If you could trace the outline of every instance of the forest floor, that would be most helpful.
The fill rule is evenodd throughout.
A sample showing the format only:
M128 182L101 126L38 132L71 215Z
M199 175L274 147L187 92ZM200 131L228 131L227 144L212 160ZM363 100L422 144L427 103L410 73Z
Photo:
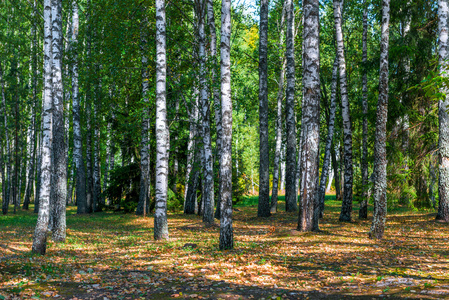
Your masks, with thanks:
M353 223L338 223L340 203L329 199L326 203L326 214L321 223L322 233L302 233L296 231L297 215L280 211L268 219L256 218L257 206L238 206L234 216L235 249L231 251L218 251L219 226L205 227L198 216L186 216L179 213L169 215L170 240L166 242L153 242L153 217L145 218L111 212L104 212L92 215L77 215L74 207L68 207L66 243L56 244L50 241L45 257L34 255L30 252L36 216L32 211L0 216L0 299L227 299L434 299L449 298L449 226L435 221L435 214L401 209L390 211L384 241L369 240L367 234L371 221L357 219L358 204L354 206Z

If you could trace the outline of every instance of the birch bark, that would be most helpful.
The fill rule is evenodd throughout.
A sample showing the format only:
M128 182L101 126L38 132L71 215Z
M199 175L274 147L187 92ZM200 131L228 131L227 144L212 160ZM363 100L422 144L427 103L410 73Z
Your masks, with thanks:
M360 205L359 214L359 219L367 219L368 197L368 117L368 97L367 74L367 42L368 20L368 8L366 0L364 0L363 5L364 7L363 18L362 53L362 66L363 70L362 81L362 101L363 119L362 132L363 130L362 153L361 169L362 177L362 201Z
M220 190L222 198L221 204L220 229L219 248L222 250L233 249L234 245L233 238L232 215L232 111L231 88L231 59L230 54L231 46L230 42L231 36L231 0L222 0L221 15L221 103L223 134L223 150L221 158L221 176L222 184Z
M156 204L154 222L154 238L157 240L168 239L169 237L167 218L167 201L168 179L168 153L169 133L167 124L166 95L166 25L165 0L156 0L156 90L156 178L156 184L155 188Z
M331 150L334 132L335 117L336 111L336 105L338 77L338 62L337 57L334 62L332 73L331 92L330 104L330 108L327 140L326 138L325 155L323 161L322 171L319 189L318 194L318 199L320 207L320 218L322 218L324 213L324 207L326 188L326 183L329 173L331 161ZM329 178L330 183L333 178Z
M62 48L62 4L61 0L52 0L52 9L51 13L52 23L52 58L53 110L52 120L53 132L52 150L53 160L52 172L53 172L51 197L53 198L53 216L52 239L57 242L61 242L65 241L66 233L66 209L67 187L67 167L66 144L65 133L63 93L62 74L62 57L63 53Z
M319 171L319 151L320 129L320 67L319 34L319 0L306 0L303 2L304 20L303 39L304 43L303 54L303 100L301 130L302 141L300 146L301 159L300 202L298 226L298 230L303 231L315 231L319 230L318 224L320 208L317 195L318 191Z
M376 126L374 150L374 185L373 194L375 207L372 224L369 234L370 238L382 239L384 234L387 211L387 196L386 191L387 187L386 170L387 166L386 149L386 128L388 108L389 76L388 60L389 38L390 0L382 0L382 16L381 39L380 68L379 93L376 120Z
M221 101L220 91L217 84L212 84L213 97L214 101L213 105L215 114L216 134L216 158L219 164L218 169L219 186L218 190L220 191L221 181L221 170L222 140L222 126ZM215 15L213 5L213 0L207 0L207 17L209 29L210 39L210 56L212 63L212 69L211 75L215 83L217 83L220 81L217 70L218 65L217 62L217 41L215 21ZM216 211L214 217L220 220L220 213L221 193L217 193L216 197L218 197L216 201L217 205Z
M268 122L268 39L268 22L269 0L261 0L260 3L259 51L259 137L260 135L259 150L260 155L259 162L259 187L258 210L258 217L268 217L271 215L270 210L270 204L269 189L270 185L269 178L269 163Z
M51 10L52 9L51 0L45 0L44 3L44 89L45 89L43 101L42 122L42 132L43 136L42 141L41 172L41 180L39 202L39 210L37 222L33 238L32 251L39 254L44 255L46 251L48 222L49 224L51 180L51 160L52 138L52 96L51 59L52 55L51 44L52 40L51 19L52 15Z
M86 178L83 154L83 149L81 129L80 102L79 95L78 72L78 43L79 23L78 2L75 0L72 1L72 23L73 29L72 33L73 53L72 76L72 98L73 132L74 145L73 152L73 156L76 169L76 188L77 214L83 214L88 213L87 197L86 192Z
M284 95L284 79L285 75L286 63L285 56L280 57L281 69L278 83L277 106L276 133L276 141L274 162L273 169L273 181L270 213L276 213L277 211L278 197L280 168L280 164L282 141L282 102ZM278 49L279 53L282 53L282 48L284 44L285 12L285 2L282 10L280 26Z
M8 211L10 195L10 187L9 189L11 178L11 155L10 140L8 126L6 101L4 84L2 64L0 62L0 79L2 99L3 113L4 126L5 130L6 148L6 183L2 184L6 191L5 194L5 198L3 198L2 205L2 211L3 215L6 215Z
M294 36L294 6L292 0L285 0L287 15L286 54L287 67L286 74L287 81L286 94L286 104L285 106L287 139L286 154L286 176L285 180L286 188L285 193L286 211L290 212L294 212L298 210L297 204L298 192L296 185L296 148L297 144L296 139L296 127L294 107L295 105L295 79Z
M214 223L214 189L213 166L213 160L211 140L210 129L210 104L209 100L206 74L206 51L205 47L206 41L205 29L206 11L206 0L197 0L197 8L199 47L200 73L200 92L201 104L202 126L203 158L203 187L202 202L204 207L203 214L203 222L210 225Z
M33 21L32 30L32 36L33 40L32 45L31 71L32 75L31 83L32 89L32 97L33 101L32 112L32 119L30 129L30 160L28 168L28 178L23 206L23 209L28 210L31 196L33 189L35 169L36 151L36 145L37 119L36 115L37 109L37 48L37 42L36 21L34 21L36 16L36 0L33 3L33 10L32 17Z
M149 19L145 16L143 20L140 34L141 34L140 48L141 50L141 63L142 97L144 105L141 128L141 143L140 154L141 158L140 165L141 172L140 185L139 202L136 211L136 215L145 215L148 213L150 184L149 177L150 168L149 143L149 127L150 123L149 114L149 82L148 69L147 46L147 39L145 33Z
M352 202L353 169L352 158L352 128L349 101L347 91L347 79L344 42L342 27L342 6L339 0L335 0L333 4L336 35L337 53L339 64L340 87L342 107L344 142L344 165L345 169L344 174L344 180L343 201L339 221L351 222Z
M449 222L449 114L447 111L447 107L449 104L449 98L447 95L444 100L440 100L439 105L439 181L438 185L439 203L438 213L436 219L446 222ZM448 68L447 60L448 58L448 32L449 4L447 0L438 0L439 32L439 52L440 76L447 77L446 73ZM441 92L447 94L449 90L445 89Z

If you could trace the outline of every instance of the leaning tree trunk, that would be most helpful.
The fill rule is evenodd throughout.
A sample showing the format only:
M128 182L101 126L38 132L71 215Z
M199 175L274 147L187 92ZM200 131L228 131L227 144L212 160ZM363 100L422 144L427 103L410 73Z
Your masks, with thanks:
M39 210L38 217L33 239L32 251L39 254L44 255L46 251L48 222L49 224L51 180L51 163L52 141L52 73L51 62L52 54L51 45L52 41L51 18L52 18L51 11L52 11L51 0L45 0L44 3L44 87L43 109L42 114L42 135L43 133L42 144L41 173L41 180L39 200Z
M363 68L362 83L362 99L363 121L363 129L362 154L361 168L362 178L362 202L360 203L359 216L360 219L367 219L368 207L368 139L368 100L367 65L367 42L368 20L368 8L366 0L364 0L363 7L364 5L363 20L363 34L362 38L363 42L362 67Z
M318 194L318 199L320 207L320 211L319 213L321 219L324 213L325 198L326 188L326 183L328 176L330 168L331 160L331 150L334 132L335 117L336 111L336 107L338 71L338 62L337 57L334 62L332 73L331 92L330 109L327 140L326 138L325 155L323 161L321 177L319 189ZM333 180L330 177L329 181Z
M10 195L10 187L9 189L11 178L10 179L11 171L11 155L10 142L8 126L7 115L6 99L5 94L3 76L3 70L0 62L0 77L1 91L3 111L4 126L5 130L6 148L6 183L3 183L3 187L6 191L5 193L5 197L2 202L2 211L3 215L6 215L8 211Z
M203 189L202 200L202 204L204 208L203 213L203 222L210 225L214 223L214 187L213 164L213 160L210 129L210 105L207 84L206 71L206 37L205 32L206 4L205 0L197 0L197 6L198 30L199 44L200 76L200 93L201 105L202 125L203 159L203 178L202 183Z
M286 113L287 148L286 152L286 188L285 192L286 210L288 212L292 212L297 211L297 198L298 193L296 185L296 138L295 105L295 100L294 96L295 92L295 69L294 46L294 8L292 0L287 0L285 1L287 15L286 54L287 67L286 74L287 79L286 96L286 103L285 107Z
M336 35L337 53L339 64L340 87L342 107L344 142L344 181L343 200L339 221L350 222L351 220L352 204L353 196L352 192L353 178L352 151L352 129L349 103L347 89L347 79L345 55L344 41L343 37L341 12L342 8L340 1L334 0L334 14Z
M78 5L76 0L72 1L72 22L73 30L72 34L73 52L72 77L72 98L73 132L74 145L73 152L73 157L76 170L76 190L75 190L77 206L77 214L83 214L88 213L87 197L86 192L86 178L83 154L83 147L81 129L81 115L79 94L78 73L78 40L79 24Z
M148 69L147 46L147 40L145 32L148 22L148 18L145 16L141 28L141 41L140 45L141 51L141 65L142 69L141 73L142 87L142 97L144 105L141 128L141 145L140 154L141 158L140 165L141 172L140 183L139 202L136 211L136 215L145 215L148 213L150 184L149 177L150 167L149 144L149 128L150 122L149 113L150 115L149 106L149 82Z
M168 153L169 133L167 124L166 95L166 25L165 0L156 0L156 146L156 175L155 198L156 206L154 220L154 237L156 240L167 239L169 238L167 215L168 170Z
M281 56L280 60L281 66L278 83L277 106L276 133L276 141L274 161L273 170L273 181L270 213L276 213L277 211L278 197L280 168L280 164L282 141L282 102L284 94L284 81L286 65L286 61L284 56ZM282 12L280 26L278 50L281 54L284 43L285 13L286 8L284 4Z
M259 132L260 136L259 149L260 156L259 161L259 187L258 210L258 217L268 217L271 215L270 210L270 204L269 189L270 185L269 170L269 141L268 136L269 132L268 127L268 47L268 20L269 0L260 0L260 19L259 42Z
M439 105L439 182L438 186L439 200L439 204L438 213L436 219L441 220L445 222L449 222L449 113L446 111L449 104L449 95L444 100L440 100ZM441 76L447 77L447 70L448 66L447 62L448 56L448 29L449 8L447 0L439 0L439 7L438 11L439 19L439 59ZM448 93L448 89L444 89L442 93Z
M304 42L303 55L303 102L301 130L302 139L301 146L301 164L300 197L301 201L299 211L298 230L303 231L318 231L319 211L319 204L317 194L318 190L319 170L320 112L320 67L319 34L319 0L304 0L304 21L303 38Z
M382 5L381 49L380 60L379 96L377 109L376 122L375 142L374 147L374 188L373 193L375 209L374 211L373 220L369 234L371 238L379 239L383 238L387 213L387 179L386 136L386 128L388 108L389 76L388 60L389 40L390 1L391 0L383 0Z
M232 218L232 111L231 88L231 61L230 52L231 24L231 0L222 0L221 17L221 98L222 123L223 129L222 143L223 149L221 160L221 180L222 182L220 191L222 199L221 206L220 233L219 244L220 250L234 249Z

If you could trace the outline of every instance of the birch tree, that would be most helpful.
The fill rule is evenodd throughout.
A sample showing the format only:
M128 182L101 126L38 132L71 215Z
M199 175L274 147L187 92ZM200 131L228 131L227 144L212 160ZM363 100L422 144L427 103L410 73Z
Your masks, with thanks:
M213 160L210 129L210 105L207 85L206 54L206 37L205 30L206 8L206 0L196 0L196 7L198 22L198 48L200 67L200 76L199 80L200 86L201 111L202 119L202 131L203 153L203 187L202 202L204 205L203 218L203 222L207 224L213 224L214 220L214 189L213 166Z
M276 135L276 141L274 161L273 168L273 182L271 200L271 204L270 213L276 213L277 211L278 196L281 161L282 133L282 102L284 95L284 79L285 75L286 63L285 56L281 56L280 60L281 66L279 77L278 85L277 102L277 110L276 129L275 127ZM284 43L285 25L285 1L284 3L281 16L279 37L278 50L280 54Z
M52 123L53 127L52 156L53 156L52 177L51 197L53 198L53 216L52 237L54 241L61 242L65 241L66 233L66 209L67 187L67 164L65 131L63 94L62 77L62 44L62 0L52 0L51 6L52 30L52 63L53 107Z
M347 88L347 76L346 69L345 50L342 26L342 6L339 0L334 0L333 4L336 35L337 53L339 64L340 88L342 108L344 142L344 180L343 201L339 221L351 222L352 203L353 191L352 192L353 178L352 149L352 128L350 110Z
M294 6L292 0L286 0L287 22L286 45L286 55L287 67L286 76L287 80L285 113L286 117L287 144L286 149L286 176L285 180L286 184L285 191L286 211L291 212L297 211L297 201L296 174L296 133L295 110L294 112L295 102L294 98L295 92L295 73L294 42Z
M140 43L141 53L141 65L142 69L141 73L142 85L142 97L144 105L141 129L141 138L140 153L141 159L140 164L141 174L140 185L139 202L136 210L136 214L145 216L148 211L149 203L150 182L149 179L150 166L149 145L149 127L150 123L149 112L149 91L150 89L149 84L148 69L147 46L147 40L145 32L148 23L148 19L145 15L141 27L141 39ZM143 13L146 13L144 9Z
M306 0L303 2L304 18L303 41L304 41L303 56L303 101L301 131L302 141L300 146L301 160L300 202L298 226L298 230L305 231L319 230L318 225L319 207L317 194L318 190L319 168L320 113L320 67L319 34L319 0Z
M381 45L380 62L379 96L377 108L376 121L375 141L374 148L374 187L373 192L375 211L374 209L373 219L369 235L372 238L379 239L383 238L387 213L387 180L386 135L386 128L388 108L389 78L388 58L389 42L390 0L382 0L382 7Z
M233 239L232 214L232 111L231 88L231 59L230 55L231 45L231 0L222 0L221 13L221 101L222 121L223 131L222 142L223 150L221 158L221 178L222 182L220 190L222 199L221 202L220 231L219 246L220 250L233 249L234 244Z
M270 188L269 167L268 118L268 33L268 20L269 0L260 0L260 18L259 41L259 135L260 139L259 146L259 151L260 155L259 162L259 187L258 210L258 217L268 217L271 215L270 211L270 207L269 186Z
M447 111L447 108L449 104L449 98L447 95L444 99L439 101L439 181L438 187L439 201L438 213L436 219L441 220L445 222L449 222L449 115ZM448 23L449 13L449 4L447 0L438 0L439 34L439 60L441 76L443 77L447 77L446 73L448 68L447 60L448 58L448 33L449 27ZM441 92L447 94L449 90L445 89Z
M156 175L155 198L156 204L154 220L154 237L156 240L167 239L169 238L167 215L168 170L168 152L169 134L167 121L166 96L166 25L165 0L156 0L156 91Z
M363 116L362 133L363 137L362 144L362 159L361 163L362 183L362 201L360 205L359 214L359 219L367 219L368 197L368 94L367 71L367 42L368 20L368 8L366 0L364 0L363 4L364 8L363 17L362 52L362 66L363 70L362 81L362 106Z
M326 183L331 166L331 151L332 143L334 132L335 119L336 111L336 105L338 78L338 61L336 57L333 65L331 87L330 108L327 139L326 137L325 153L323 161L322 170L319 189L318 192L318 200L320 207L320 211L319 213L320 217L323 217L324 211L324 207L326 188ZM332 178L329 178L329 181L332 181Z
M77 213L82 214L88 213L88 210L86 194L86 182L85 169L83 155L83 149L81 129L81 119L78 77L78 46L79 20L78 5L76 0L72 0L72 23L73 29L72 34L73 52L72 75L72 104L73 126L73 137L74 141L73 152L73 157L76 169L76 185Z
M52 38L51 22L52 12L52 4L51 0L44 0L44 10L43 14L44 18L44 92L42 118L42 135L41 176L41 181L39 196L39 209L37 222L33 238L32 251L39 254L44 255L46 251L47 237L47 231L49 222L50 204L51 178L51 160L52 138L52 91L51 62L52 52L51 48Z
M6 149L6 182L3 182L3 189L5 189L4 197L2 203L2 211L3 215L6 215L8 211L10 195L10 191L9 184L11 180L11 157L10 140L8 126L7 115L7 111L5 91L4 83L3 74L2 64L0 62L0 78L1 92L3 112L3 118L5 131Z
M213 83L212 88L214 103L213 102L215 116L216 134L216 159L219 164L218 171L219 185L218 189L220 192L221 180L221 170L222 140L222 128L221 101L220 90L215 83L214 85ZM209 29L210 39L210 56L212 63L212 69L211 75L215 82L219 82L219 75L216 69L218 65L217 62L217 41L215 21L215 16L213 4L213 0L207 0L207 20ZM214 217L220 220L221 193L217 193L217 206L216 211Z

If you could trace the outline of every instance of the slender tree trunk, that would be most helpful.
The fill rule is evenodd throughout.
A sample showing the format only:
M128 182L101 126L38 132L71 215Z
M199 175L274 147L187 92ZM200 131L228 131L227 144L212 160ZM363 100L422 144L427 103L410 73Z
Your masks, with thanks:
M298 192L296 185L296 133L295 110L294 112L295 102L294 96L295 92L295 80L294 35L294 6L292 0L287 0L285 1L287 15L286 54L287 67L286 74L287 79L285 112L286 116L287 145L286 156L286 185L285 190L286 212L294 212L298 210L297 204Z
M280 190L285 192L285 171L286 167L285 165L285 161L286 145L284 144L283 143L281 147L280 160Z
M35 187L34 208L34 213L38 213L39 211L40 193L42 174L41 170L42 160L43 135L42 131L43 127L42 120L41 122L41 128L39 132L38 141L38 148L37 146L38 152L37 158L36 183ZM45 95L45 89L43 89L44 91L43 95L44 93Z
M83 148L81 128L81 118L78 78L78 42L79 22L78 5L76 0L73 0L72 5L72 22L73 30L72 34L73 50L72 79L72 93L73 135L74 141L73 156L76 169L76 190L75 190L77 206L77 214L84 214L89 212L87 201L86 188L86 178L83 153Z
M335 117L336 111L337 86L338 82L338 62L337 57L334 62L332 74L331 91L330 106L330 110L328 126L328 133L326 141L325 152L325 157L324 155L322 170L320 184L318 193L318 197L320 206L320 218L322 218L324 213L324 207L326 188L326 183L329 173L331 161L331 150L334 132ZM329 178L330 183L333 178Z
M205 24L206 16L206 0L196 0L196 13L198 22L198 26L200 71L200 91L201 107L202 123L203 165L203 177L202 184L203 188L202 199L202 205L204 206L203 215L203 223L210 225L214 223L214 184L213 159L210 129L210 106L208 89L207 85L206 52L205 48L206 44Z
M222 128L221 101L220 90L217 84L213 84L212 87L214 101L213 105L215 114L216 132L216 158L219 164L218 169L219 186L218 190L220 191L221 179L221 169L220 162L221 164L222 146ZM207 0L207 17L209 29L210 39L210 56L212 63L211 75L215 82L219 82L219 78L217 70L218 65L217 60L217 42L215 22L215 15L213 5L213 0ZM217 193L217 201L216 199L217 206L216 211L214 217L220 220L220 213L221 193Z
M379 91L379 97L377 109L375 141L374 148L374 190L373 192L375 207L372 224L369 235L372 238L379 239L383 238L387 213L387 196L386 191L387 187L386 170L387 165L386 150L386 128L388 108L389 76L388 60L389 40L390 1L391 0L383 0L382 5L381 49Z
M222 180L220 191L222 199L221 206L220 232L219 245L220 250L233 249L234 245L233 237L232 216L232 111L231 88L231 69L230 71L231 61L230 53L231 47L230 41L231 35L231 0L222 0L221 17L221 99L222 121L223 131L222 142L223 150L221 158L221 176L220 180Z
M345 168L344 177L344 184L342 208L339 220L346 222L351 222L352 203L353 193L352 195L353 175L352 152L352 128L348 95L347 90L347 79L344 42L342 27L342 7L340 1L336 0L334 2L334 14L336 34L337 49L337 53L339 64L340 88L342 105L343 126L344 140L344 164Z
M101 168L100 161L100 128L99 130L100 122L100 118L98 114L99 106L101 102L101 83L97 83L98 85L96 96L96 100L94 106L94 115L93 119L94 123L94 140L93 142L94 146L93 157L93 203L94 211L99 213L102 209L105 203L101 203L101 176L100 172ZM98 68L98 73L100 72L100 68Z
M269 0L260 0L260 19L259 42L259 133L260 137L259 148L260 157L259 162L259 187L258 210L258 217L268 217L271 215L270 210L270 204L269 189L270 185L269 178L269 162L268 119L268 36L268 22Z
M42 117L43 127L41 170L41 177L42 183L40 187L39 210L37 222L33 239L32 251L39 254L44 255L46 251L48 222L49 224L50 204L51 178L51 163L52 141L52 85L52 70L51 65L52 51L51 47L52 39L52 9L51 0L44 0L44 85L45 93L44 93Z
M197 141L197 130L198 114L199 114L196 95L195 100L189 117L190 123L190 128L188 145L187 156L187 167L186 184L185 191L184 214L195 214L196 210L197 196L197 189L199 176L198 165L198 154L199 156Z
M141 29L141 42L140 46L141 50L141 64L142 69L141 73L142 87L142 97L144 105L141 129L141 145L140 154L141 158L140 165L141 172L140 185L139 202L136 211L136 215L145 215L148 213L150 184L149 177L150 167L149 144L149 127L150 123L149 114L149 82L148 69L147 46L147 40L145 32L147 28L148 19L145 15Z
M59 242L65 241L66 233L66 209L67 187L67 168L66 143L64 125L65 127L64 118L63 87L62 82L62 29L62 4L61 0L52 0L52 69L53 99L53 116L52 120L53 126L53 135L52 148L53 162L52 171L53 173L51 197L53 200L53 216L52 237L54 241Z
M367 42L368 20L368 6L365 0L364 0L363 4L364 8L363 17L363 33L362 38L363 42L362 66L363 70L362 81L362 99L363 121L363 126L362 156L361 167L362 179L362 201L360 204L359 215L359 219L367 219L368 207L368 139L368 100L367 65Z
M86 7L86 21L88 30L86 38L86 58L88 67L88 71L87 80L85 91L85 105L86 129L85 133L86 137L86 193L87 213L91 213L94 211L93 194L93 177L92 154L92 125L93 121L92 112L92 99L91 82L94 76L92 68L93 68L91 49L92 30L90 23L91 5L91 1L87 0Z
M433 208L435 209L436 207L435 190L434 190L436 182L436 176L435 167L433 159L433 156L431 156L429 164L429 173L430 179L429 190L429 194L430 202Z
M445 222L449 222L449 114L447 111L447 107L449 104L449 99L447 95L445 100L440 100L439 105L439 186L438 190L439 196L439 204L438 213L436 219L441 220ZM447 77L447 70L448 66L447 62L448 56L448 30L449 6L447 0L438 0L439 7L438 11L439 21L439 59L441 76ZM442 92L447 94L449 92L445 88Z
M2 212L5 216L7 214L9 206L10 193L11 171L11 153L10 142L7 117L7 111L5 91L4 85L3 74L3 70L0 62L0 80L2 97L3 115L5 132L6 148L6 182L3 187L6 187L5 197L2 202Z
M319 29L319 0L304 0L304 21L303 38L304 42L303 55L303 102L301 130L302 141L300 145L301 160L300 203L299 211L298 230L303 231L319 231L319 213L320 209L317 195L318 191L319 173L320 108L320 72Z
M284 82L286 65L286 61L285 56L281 56L280 59L281 67L278 84L277 105L276 134L276 141L274 161L273 170L273 180L270 213L276 213L277 211L278 197L280 168L280 164L282 141L282 103L284 95ZM282 47L284 46L285 20L285 12L286 8L284 3L281 18L280 27L278 49L279 53L282 53Z
M169 239L167 216L167 201L168 179L168 153L169 133L166 115L167 113L166 106L166 25L165 0L156 0L156 146L156 185L155 189L156 201L156 205L154 221L154 237L156 240Z

